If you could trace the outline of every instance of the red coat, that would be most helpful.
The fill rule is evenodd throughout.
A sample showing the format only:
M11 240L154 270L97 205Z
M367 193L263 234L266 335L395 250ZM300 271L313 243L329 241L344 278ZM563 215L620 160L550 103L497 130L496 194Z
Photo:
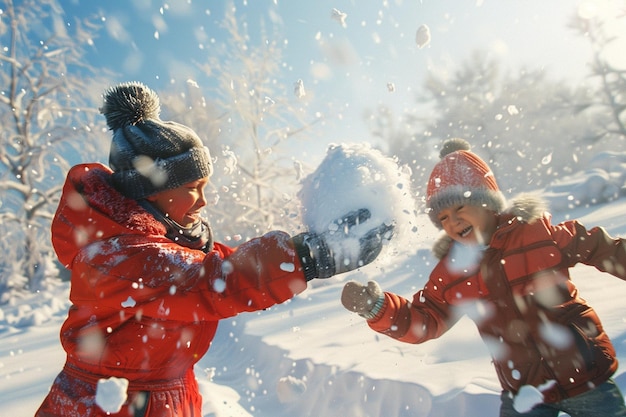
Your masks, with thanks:
M374 330L409 343L420 343L443 335L466 311L472 311L471 317L492 353L493 360L502 388L514 394L524 385L532 385L542 390L545 402L553 402L582 393L605 381L614 373L618 366L614 349L595 312L580 296L569 275L567 269L581 262L626 280L626 248L622 239L611 238L601 227L587 230L577 221L569 221L553 226L548 215L530 207L500 215L498 228L482 255L479 265L474 264L461 271L450 269L454 244L449 238L443 240L441 259L432 272L425 287L414 295L411 302L397 294L386 293L383 308L376 317L368 322Z
M67 354L66 366L36 416L94 416L107 415L94 404L95 385L99 378L117 377L129 379L129 401L116 416L132 416L132 401L140 391L150 391L148 416L201 416L201 401L193 375L193 366L207 351L214 336L219 320L246 311L257 311L285 301L306 288L306 282L289 236L281 232L272 232L242 244L236 250L215 242L213 250L208 253L183 247L165 237L165 227L133 200L125 198L110 185L110 169L98 164L77 165L69 172L58 209L52 224L53 245L60 261L71 270L71 308L61 331L61 342Z

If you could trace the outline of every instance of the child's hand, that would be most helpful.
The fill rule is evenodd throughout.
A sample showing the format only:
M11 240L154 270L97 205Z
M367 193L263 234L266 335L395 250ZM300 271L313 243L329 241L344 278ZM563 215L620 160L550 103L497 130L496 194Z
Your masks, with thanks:
M354 312L366 318L373 318L380 310L384 302L384 293L376 281L369 281L367 286L355 281L349 281L344 286L341 297L341 301L344 307L350 311Z
M321 234L306 232L293 237L293 242L304 268L306 279L321 278L328 278L341 273L347 272L368 264L375 260L380 253L384 242L390 240L394 233L394 224L388 225L383 223L374 227L360 237L353 235L352 229L368 220L371 215L368 209L361 209L347 214L333 223L331 230Z

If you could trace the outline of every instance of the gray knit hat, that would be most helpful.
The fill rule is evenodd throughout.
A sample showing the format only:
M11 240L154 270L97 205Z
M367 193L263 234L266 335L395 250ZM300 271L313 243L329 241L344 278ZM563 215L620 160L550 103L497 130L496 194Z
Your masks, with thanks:
M470 151L471 145L463 139L455 138L445 142L440 153L441 160L436 164L431 173L427 187L426 200L427 211L433 224L439 228L442 227L438 217L441 210L458 205L470 205L484 207L497 213L501 213L506 204L505 199L497 184L494 174L486 163L475 154Z
M210 153L195 132L187 126L169 121L163 121L159 118L160 110L160 102L156 93L141 83L131 82L111 87L104 93L104 103L100 111L105 116L108 127L114 132L110 149L109 164L113 171L113 182L117 189L129 198L140 199L168 189L172 189L193 181L211 176L212 170Z

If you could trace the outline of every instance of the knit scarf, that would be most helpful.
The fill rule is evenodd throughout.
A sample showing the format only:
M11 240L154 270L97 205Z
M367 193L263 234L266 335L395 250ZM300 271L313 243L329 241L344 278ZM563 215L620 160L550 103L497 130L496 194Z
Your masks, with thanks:
M213 238L211 229L208 223L202 218L189 227L184 227L165 215L147 200L139 200L139 204L151 214L166 227L166 232L165 236L174 242L188 248L200 250L206 253L210 252L213 248Z

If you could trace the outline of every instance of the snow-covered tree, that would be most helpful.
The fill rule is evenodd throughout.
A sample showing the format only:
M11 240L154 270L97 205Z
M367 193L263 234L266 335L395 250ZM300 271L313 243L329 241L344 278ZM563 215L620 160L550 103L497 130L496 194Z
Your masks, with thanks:
M576 104L589 99L587 89L570 87L565 81L552 81L545 72L521 70L514 74L505 74L498 62L488 59L487 54L478 51L449 76L432 73L427 77L418 99L418 110L404 115L404 124L400 126L401 134L396 134L389 143L389 151L413 167L417 186L423 186L437 157L436 146L447 138L460 137L469 141L476 152L488 162L494 171L502 188L512 194L544 187L556 178L572 173L579 165L591 157L596 135L596 115L590 112L579 112Z
M37 289L46 277L47 258L51 253L48 225L55 210L66 170L80 155L89 155L100 142L97 137L103 129L92 117L97 114L97 108L88 102L95 102L98 93L90 93L88 86L96 83L85 78L92 75L92 69L85 64L84 56L98 28L89 21L66 20L62 9L56 0L6 0L0 11L0 43L3 47L0 54L0 233L3 237L0 249L5 256L0 261L0 292L7 287Z
M609 35L605 29L605 22L599 17L585 18L577 15L571 20L570 27L580 35L588 40L592 49L591 79L598 81L598 91L590 101L580 103L580 110L591 109L604 115L606 122L600 125L596 139L604 141L619 138L623 142L626 138L626 68L620 68L609 59L607 52L618 39L614 36ZM626 24L626 14L622 14L621 18L622 24Z

